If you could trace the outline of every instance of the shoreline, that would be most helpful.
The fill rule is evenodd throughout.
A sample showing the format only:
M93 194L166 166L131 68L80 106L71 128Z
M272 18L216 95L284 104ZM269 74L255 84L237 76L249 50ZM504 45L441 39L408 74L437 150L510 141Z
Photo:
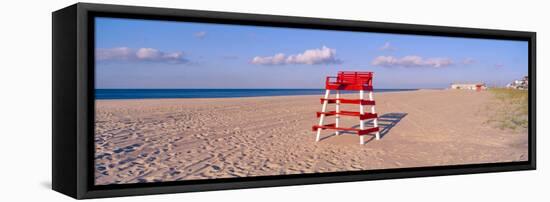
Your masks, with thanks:
M232 99L237 98L241 99L252 98L259 98L266 97L264 98L277 97L290 97L313 96L317 96L321 99L324 95L324 93L319 94L315 94L295 95L282 95L248 96L225 97L204 97L184 98L180 98L176 97L170 98L153 98L155 97L149 98L123 98L105 99L101 98L99 99L95 99L95 101L115 101L120 100L124 101L141 100L179 100L184 99L182 100L193 99ZM378 94L397 93L401 93L421 91L444 91L450 89L396 89L393 91L374 92L375 97ZM341 93L344 94L359 94L356 92L345 93ZM395 89L382 89L385 90L393 90ZM331 96L335 95L332 91Z

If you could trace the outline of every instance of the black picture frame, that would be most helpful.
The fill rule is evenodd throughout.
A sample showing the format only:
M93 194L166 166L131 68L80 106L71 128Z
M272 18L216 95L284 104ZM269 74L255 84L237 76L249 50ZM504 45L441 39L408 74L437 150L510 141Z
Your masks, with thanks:
M52 46L53 102L52 145L52 189L77 199L122 196L172 193L264 187L387 179L434 176L528 170L536 170L536 32L530 32L466 28L373 22L250 14L174 9L82 3L78 3L52 13ZM94 27L93 18L99 16L141 19L156 19L160 20L265 26L373 32L475 38L518 40L528 42L529 90L528 161L520 162L479 164L409 168L343 172L219 179L134 184L94 185L94 61Z

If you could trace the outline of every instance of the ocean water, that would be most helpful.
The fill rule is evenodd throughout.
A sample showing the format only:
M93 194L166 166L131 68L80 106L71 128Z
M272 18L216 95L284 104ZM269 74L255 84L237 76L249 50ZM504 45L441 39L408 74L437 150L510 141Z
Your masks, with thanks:
M107 99L143 99L166 98L219 98L242 97L276 96L303 95L323 95L326 91L323 89L95 89L95 98L100 100ZM418 90L416 89L375 89L374 92L388 92L405 91ZM342 91L342 93L358 93L355 91Z

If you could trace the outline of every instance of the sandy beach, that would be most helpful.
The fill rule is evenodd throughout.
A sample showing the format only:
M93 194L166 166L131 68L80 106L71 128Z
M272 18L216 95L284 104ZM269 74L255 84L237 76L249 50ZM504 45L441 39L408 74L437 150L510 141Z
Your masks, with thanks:
M526 131L499 129L487 123L494 109L494 96L489 92L479 92L460 90L420 90L416 91L375 93L376 107L380 119L381 139L376 141L372 136L366 136L366 144L360 145L358 136L354 134L334 135L334 131L324 130L321 142L315 142L315 134L310 128L318 122L314 112L321 110L320 95L235 98L181 99L96 100L96 184L131 183L274 175L413 167L519 161L527 160L528 137ZM348 126L358 126L358 119L344 116L340 124ZM342 107L356 111L357 105ZM329 117L327 122L332 124L333 118Z

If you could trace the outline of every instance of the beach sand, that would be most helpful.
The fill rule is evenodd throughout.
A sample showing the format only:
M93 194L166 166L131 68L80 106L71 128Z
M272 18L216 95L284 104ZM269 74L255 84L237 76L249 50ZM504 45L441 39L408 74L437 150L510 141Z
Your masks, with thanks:
M501 130L486 123L492 113L494 96L489 92L480 92L457 90L421 90L417 91L375 93L376 109L379 114L382 138L376 141L371 135L365 137L366 144L360 145L358 136L354 134L335 136L332 130L323 131L323 140L315 143L315 134L310 128L319 122L314 113L321 110L320 96L288 96L236 98L190 99L96 100L96 166L96 184L131 183L239 177L379 169L501 162L524 161L528 159L528 137L526 131ZM356 117L342 117L341 126L357 126L359 122ZM358 111L357 104L341 108ZM332 123L334 118L328 117L326 123ZM343 97L358 96L352 94Z

